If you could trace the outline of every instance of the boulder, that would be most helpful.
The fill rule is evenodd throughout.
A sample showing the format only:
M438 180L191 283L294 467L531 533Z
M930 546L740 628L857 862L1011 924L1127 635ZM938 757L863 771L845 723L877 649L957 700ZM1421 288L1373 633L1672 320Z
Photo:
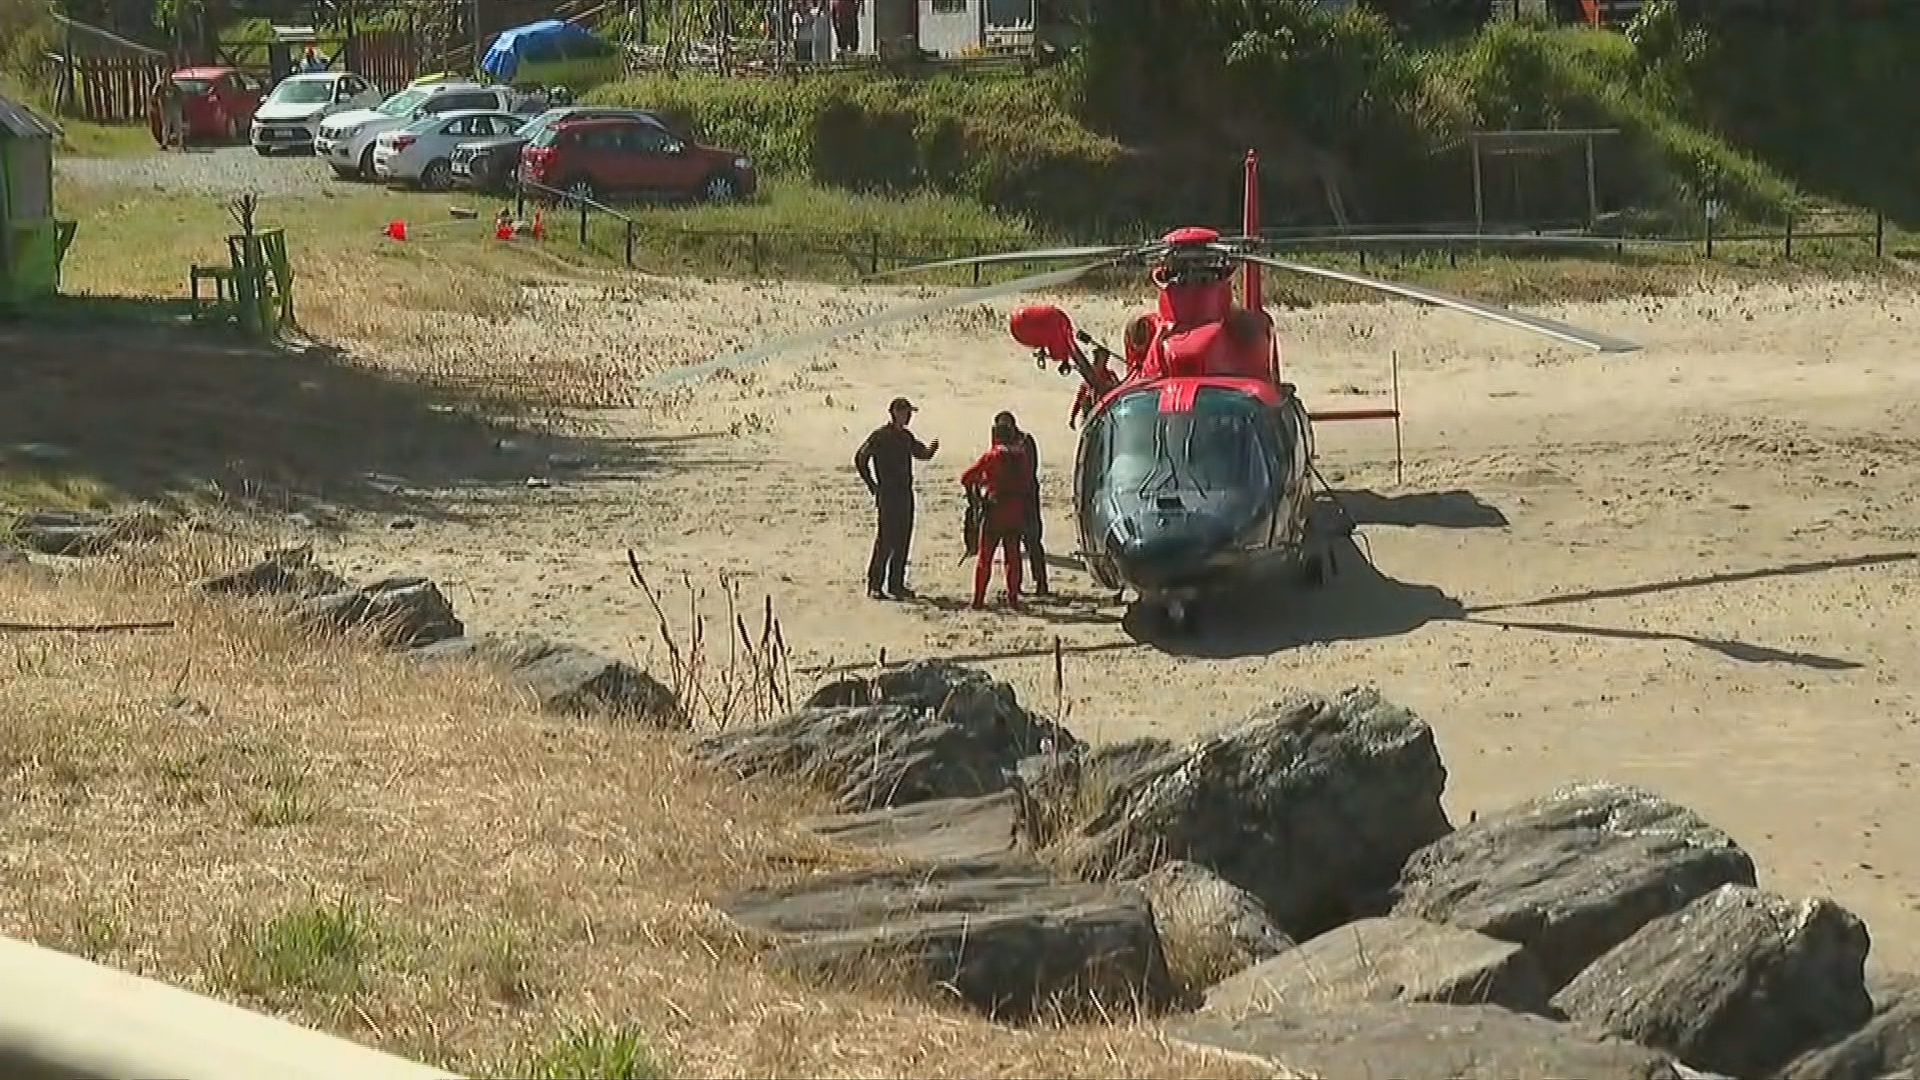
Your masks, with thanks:
M665 727L685 728L691 721L674 691L637 667L570 644L554 642L534 634L454 636L420 647L415 655L428 660L469 660L489 665L535 695L544 711L567 716L644 720Z
M1549 993L1537 964L1522 947L1470 931L1414 919L1373 917L1336 928L1238 974L1207 991L1206 1013L1236 1016L1265 1012L1330 1009L1356 1003L1401 1001L1461 1005L1495 1005L1518 1012L1549 1015Z
M920 662L870 680L846 680L818 690L798 712L767 724L727 730L699 741L697 754L746 776L768 775L806 780L829 789L842 810L855 812L934 799L978 796L1005 789L1020 760L1044 751L1070 750L1079 744L1067 730L1021 708L1011 688L976 670L939 662ZM837 704L860 699L862 692L872 704Z
M1051 844L1061 833L1075 828L1099 813L1115 790L1131 787L1154 766L1183 753L1176 745L1165 739L1146 737L1113 744L1084 745L1065 751L1034 755L1018 763L1012 785L1020 794L1020 835L1036 849Z
M1728 836L1683 807L1637 788L1598 783L1570 786L1496 814L1484 816L1416 853L1407 863L1396 888L1392 914L1451 924L1526 946L1540 964L1551 990L1557 990L1587 965L1649 923L1726 884L1755 885L1753 861Z
M103 513L92 511L36 510L16 515L10 530L15 541L27 549L48 555L78 557L99 555L111 550L120 539L110 518Z
M1155 1004L1169 999L1170 983L1146 897L1128 885L1060 882L1038 864L1028 859L981 859L927 866L823 875L790 888L744 893L720 905L738 924L772 935L775 962L791 970L827 978L853 973L870 982L876 970L892 972L921 987L944 989L992 1017L1029 1018L1043 1007L1131 1003Z
M1780 1072L1780 1080L1885 1080L1920 1076L1920 982L1904 978L1895 984L1875 987L1874 1017L1864 1026L1831 1043L1804 1054Z
M1740 1077L1771 1075L1799 1054L1860 1028L1873 1016L1873 1003L1863 979L1870 938L1864 924L1850 912L1825 900L1793 900L1746 886L1726 885L1650 923L1584 969L1552 999L1565 1014L1614 1035L1672 1052L1690 1065Z
M296 622L303 626L341 630L372 628L382 642L395 647L410 648L461 636L465 630L444 594L426 577L387 577L365 586L307 598L299 602L293 611Z
M902 858L924 862L961 861L1005 855L1015 844L1016 800L1011 790L984 796L923 801L904 806L816 818L802 824L827 840L873 849Z
M269 550L250 566L210 576L198 582L198 588L207 595L241 597L278 596L310 597L347 592L353 588L346 579L313 563L310 543Z
M1110 792L1099 812L1055 844L1055 861L1090 879L1139 877L1174 859L1200 864L1259 898L1280 930L1297 941L1366 913L1394 881L1408 855L1446 834L1450 827L1439 803L1446 775L1429 727L1410 712L1385 701L1373 690L1349 689L1333 697L1301 693L1259 710L1249 719L1175 754L1159 758Z
M1258 899L1203 867L1180 860L1164 864L1135 882L1149 899L1170 965L1184 984L1202 986L1293 948L1293 942L1275 926Z
M1610 1080L1681 1080L1691 1075L1667 1054L1560 1022L1486 1005L1464 1006L1399 1001L1349 1003L1330 1010L1269 1013L1237 1018L1204 1014L1170 1023L1165 1031L1172 1041L1253 1058L1269 1067L1296 1075L1333 1078L1379 1077L1400 1080L1512 1080L1517 1077L1606 1078Z

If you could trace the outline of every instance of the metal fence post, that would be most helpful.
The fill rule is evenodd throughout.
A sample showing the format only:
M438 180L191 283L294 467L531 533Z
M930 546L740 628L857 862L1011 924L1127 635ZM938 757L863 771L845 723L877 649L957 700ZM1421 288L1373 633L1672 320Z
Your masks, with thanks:
M634 265L635 231L634 222L630 219L625 219L625 264L630 270Z
M1704 215L1704 237L1705 257L1709 260L1713 258L1714 252L1716 214L1709 212Z
M762 272L762 259L761 236L757 231L749 234L750 246L750 264L753 273L757 276Z
M579 243L583 248L588 244L589 223L589 208L586 199L579 199Z
M1884 258L1885 220L1884 213L1876 211L1873 239L1875 259Z
M1784 236L1784 257L1790 262L1793 257L1794 225L1795 221L1794 211L1790 208L1787 213Z
M880 236L876 229L870 233L869 242L869 275L877 274L879 269L880 255Z
M524 187L516 181L515 186L516 203L515 208L515 220L525 219L525 213L526 193Z

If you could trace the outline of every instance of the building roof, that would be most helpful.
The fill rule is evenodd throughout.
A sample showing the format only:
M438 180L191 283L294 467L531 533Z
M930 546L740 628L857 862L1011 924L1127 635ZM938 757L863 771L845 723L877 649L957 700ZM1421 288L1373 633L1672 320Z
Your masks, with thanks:
M26 139L37 138L54 139L59 133L59 128L30 109L25 104L0 94L0 134L10 138Z

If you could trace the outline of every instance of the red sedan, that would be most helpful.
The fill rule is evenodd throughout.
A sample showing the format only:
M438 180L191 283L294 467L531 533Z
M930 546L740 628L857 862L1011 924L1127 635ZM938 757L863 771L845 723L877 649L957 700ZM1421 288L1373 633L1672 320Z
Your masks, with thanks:
M253 115L266 90L258 79L233 67L205 66L185 68L173 72L169 79L182 95L185 126L182 139L188 142L209 140L241 143L246 141ZM164 109L159 90L156 86L149 101L149 125L156 142L164 145Z

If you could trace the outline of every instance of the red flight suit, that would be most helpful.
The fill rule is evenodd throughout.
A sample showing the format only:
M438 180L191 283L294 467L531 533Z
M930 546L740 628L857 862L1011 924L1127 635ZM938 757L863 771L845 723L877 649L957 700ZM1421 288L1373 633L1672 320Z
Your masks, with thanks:
M1002 553L1009 602L1018 605L1022 580L1021 543L1031 505L1038 493L1031 491L1030 472L1025 453L1019 446L996 443L961 475L962 486L985 490L988 502L988 510L978 551L974 582L973 607L984 607L986 591L992 576L992 561L997 548Z

